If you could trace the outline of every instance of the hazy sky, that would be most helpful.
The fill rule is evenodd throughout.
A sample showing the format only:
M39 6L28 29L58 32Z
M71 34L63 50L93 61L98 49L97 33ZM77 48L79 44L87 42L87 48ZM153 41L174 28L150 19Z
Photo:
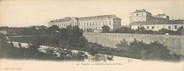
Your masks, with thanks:
M38 1L34 0L30 1L24 1L22 0L18 1L14 1L12 0L8 1L0 0L0 26L9 26L13 27L18 26L22 26L41 25L45 25L47 26L49 21L53 19L59 19L68 16L74 17L93 16L98 15L115 14L122 19L122 25L128 25L129 21L129 14L137 9L145 9L153 14L153 15L159 13L164 13L170 16L171 19L184 19L184 1L158 1L118 1L120 0L112 1L108 0L104 1L97 1L99 0L93 1L53 1L49 0L45 1Z

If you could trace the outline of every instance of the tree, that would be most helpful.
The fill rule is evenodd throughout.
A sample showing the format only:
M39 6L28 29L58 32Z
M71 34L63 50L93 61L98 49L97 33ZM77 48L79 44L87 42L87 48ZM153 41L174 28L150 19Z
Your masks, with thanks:
M83 35L83 31L77 26L74 26L72 30L73 35L79 37L77 36L82 36Z
M69 27L68 25L66 29L61 29L62 31L61 30L61 35L57 37L61 37L57 39L61 39L59 40L60 42L59 41L61 48L65 48L69 49L75 47L82 47L86 46L88 42L83 35L83 31L77 26L73 26L69 25Z
M120 42L120 43L116 45L118 48L117 47L118 51L124 52L122 51L128 52L128 56L132 57L132 56L136 58L149 59L168 59L170 55L170 50L167 49L167 47L157 41L152 42L148 44L147 44L142 41L137 41L135 38L134 41L133 41L128 44L128 42L124 40Z
M182 25L181 27L177 29L176 34L179 35L183 35L184 33L184 29Z
M73 27L71 25L67 26L66 30L67 29L68 30L72 30Z
M102 46L97 44L98 43L88 43L87 48L91 55L93 55L93 56L99 52L99 47L103 47Z
M47 29L47 31L49 34L53 34L60 33L60 28L56 25L54 25L52 26Z
M110 29L109 26L105 25L103 26L102 27L102 32L105 32L103 33L108 32L109 32Z
M164 29L164 28L156 32L158 34L167 34L165 33L171 34L175 34L174 31L166 29Z
M142 34L144 34L145 30L145 28L141 26L142 27L138 27L135 31L135 33Z
M149 44L150 52L150 53L154 55L154 57L156 57L160 59L163 59L168 58L170 50L167 49L167 47L157 41L155 41Z
M144 42L143 44L143 41L137 41L135 38L133 42L130 42L130 47L128 48L128 52L129 51L136 54L140 54L143 49L147 46Z
M6 42L8 41L5 35L0 33L0 50L3 48L7 48L8 43Z
M134 29L133 31L130 27L121 27L121 29L118 29L114 31L117 33L134 33Z
M119 41L121 42L116 45L117 46L117 50L122 50L127 51L129 47L128 43L124 38L123 41Z

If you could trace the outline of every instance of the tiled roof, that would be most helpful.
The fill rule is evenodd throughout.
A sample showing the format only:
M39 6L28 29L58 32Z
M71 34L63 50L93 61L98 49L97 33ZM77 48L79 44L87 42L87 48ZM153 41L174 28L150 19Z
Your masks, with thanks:
M78 20L91 20L94 19L92 20L99 19L104 19L115 18L117 16L113 15L101 15L99 16L95 16L83 17L79 17Z
M98 19L96 20L101 19L111 19L109 18L117 19L121 19L115 16L117 15L98 15L100 16L95 16L81 17L66 17L62 19L51 20L50 22L67 22L73 19L73 18L80 21L85 20L94 20Z
M66 22L71 20L73 18L70 17L66 17L62 19L51 20L50 22Z

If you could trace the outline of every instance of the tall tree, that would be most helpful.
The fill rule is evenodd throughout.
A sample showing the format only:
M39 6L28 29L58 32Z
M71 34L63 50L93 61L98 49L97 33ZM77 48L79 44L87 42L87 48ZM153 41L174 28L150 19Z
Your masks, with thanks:
M47 31L49 34L59 33L60 29L57 25L54 25L50 27L47 29Z
M181 35L183 35L184 33L184 31L183 26L181 27L178 29L177 28L176 34Z
M110 29L109 26L105 25L103 26L102 27L102 32L109 32Z

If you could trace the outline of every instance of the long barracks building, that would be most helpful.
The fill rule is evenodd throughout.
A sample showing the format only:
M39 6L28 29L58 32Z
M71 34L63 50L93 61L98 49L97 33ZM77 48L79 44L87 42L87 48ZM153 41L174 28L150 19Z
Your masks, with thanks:
M109 26L110 30L120 29L121 27L121 19L117 17L115 16L117 15L99 15L101 16L97 16L81 17L66 17L62 19L60 19L52 20L48 23L49 27L53 25L56 25L60 27L61 28L65 28L70 25L73 26L78 26L81 28L79 29L86 30L100 31L102 30L102 26L106 25Z

